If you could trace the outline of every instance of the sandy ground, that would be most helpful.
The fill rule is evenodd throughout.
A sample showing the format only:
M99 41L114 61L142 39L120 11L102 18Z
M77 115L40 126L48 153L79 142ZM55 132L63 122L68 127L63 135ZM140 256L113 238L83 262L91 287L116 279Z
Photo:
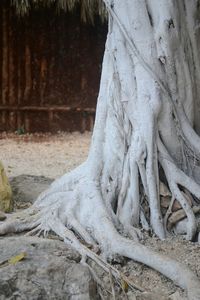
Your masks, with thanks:
M72 169L83 162L87 156L91 137L91 133L86 133L82 134L78 133L61 133L57 135L44 135L40 134L28 135L13 135L15 134L2 135L0 141L0 159L3 163L9 177L17 176L22 174L26 174L38 176L42 175L51 178L58 178L66 172Z
M55 136L47 135L26 135L22 136L10 135L2 135L0 141L0 159L3 162L9 177L24 174L39 176L41 175L52 178L58 177L83 162L87 156L91 137L90 133L81 134L77 133L69 134L61 134ZM200 277L200 244L185 241L182 237L173 237L161 242L155 237L150 237L145 234L144 244L159 252L176 259L187 265ZM119 267L126 275L131 277L135 282L142 286L144 290L162 293L168 296L176 292L174 300L186 299L185 294L170 281L163 276L141 264L131 261L126 261L125 264L120 264ZM144 299L162 299L160 298L147 298Z

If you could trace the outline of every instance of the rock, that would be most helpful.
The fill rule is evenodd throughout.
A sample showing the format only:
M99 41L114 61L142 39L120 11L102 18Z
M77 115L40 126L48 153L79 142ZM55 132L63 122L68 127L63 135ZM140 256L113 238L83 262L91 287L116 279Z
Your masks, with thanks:
M181 192L184 197L185 197L187 201L191 208L193 200L193 199L190 193L186 192L188 191L184 192L183 191ZM173 212L178 210L182 208L181 204L176 200L175 199L172 209Z
M179 221L175 224L174 225L173 229L175 233L179 235L183 235L187 233L187 225L188 221L186 217L185 219ZM195 215L196 219L197 228L197 232L199 232L200 234L200 213L199 213Z
M176 200L175 200L172 207L172 212L178 211L179 210L182 208L181 204Z
M10 183L12 188L13 194L13 200L16 208L25 208L31 205L43 191L47 189L53 181L53 179L47 178L43 176L22 175L19 176L10 178Z
M4 221L6 218L6 214L5 216L4 212L0 211L0 221Z
M7 177L2 163L0 161L0 210L2 210L4 212L10 212L13 210L13 206L12 193L10 185Z
M171 199L171 197L167 196L162 196L160 197L161 201L161 206L162 208L166 208L166 210L169 206Z
M49 300L53 299L88 300L94 300L98 299L97 288L95 283L88 268L79 263L80 259L79 254L74 251L68 249L64 243L58 240L52 239L45 239L33 237L25 237L20 236L16 237L0 238L0 245L1 252L0 257L0 300L9 299ZM23 252L26 252L26 257L14 265L8 263L8 259Z
M133 292L134 291L128 291L127 296L128 300L136 300L137 299L136 296Z
M180 295L178 291L176 292L171 295L170 295L169 299L172 300L186 300L185 296L183 299L183 296Z
M162 194L160 193L161 197L160 195L161 203L161 208L163 208L167 209L169 207L171 200L171 196L167 195L167 191L166 193L162 192ZM182 207L180 203L175 198L175 200L172 207L172 212L178 211L178 210L182 209ZM188 193L181 192L182 194L186 199L189 205L192 206L192 202L193 202L192 196ZM164 194L165 194L165 196L161 195ZM164 190L164 188L161 189Z
M160 195L164 197L171 197L171 194L168 188L164 183L160 181L159 186Z
M136 296L136 299L139 300L169 300L171 299L167 296L159 293L148 292L144 292L140 295Z

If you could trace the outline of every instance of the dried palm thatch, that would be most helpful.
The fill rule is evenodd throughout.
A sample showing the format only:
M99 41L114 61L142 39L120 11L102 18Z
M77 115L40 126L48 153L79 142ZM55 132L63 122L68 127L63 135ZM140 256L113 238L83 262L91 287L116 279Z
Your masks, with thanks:
M15 7L18 14L22 16L28 14L30 10L35 8L42 7L47 7L54 6L57 12L62 11L60 10L68 11L72 11L78 7L79 5L81 14L81 18L84 22L88 22L89 21L93 23L96 15L100 16L100 17L102 21L106 20L107 17L105 5L104 5L102 0L11 0L11 4Z

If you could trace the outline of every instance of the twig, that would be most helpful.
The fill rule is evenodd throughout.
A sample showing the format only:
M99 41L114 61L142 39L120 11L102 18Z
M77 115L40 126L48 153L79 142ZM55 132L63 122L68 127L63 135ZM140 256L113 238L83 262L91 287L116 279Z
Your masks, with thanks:
M145 292L145 290L140 286L136 284L124 274L108 263L106 262L102 259L99 256L89 249L82 245L82 248L86 256L87 256L94 261L108 273L109 273L109 269L116 280L117 279L121 280L121 277L128 285L130 288L138 290L141 292Z
M110 267L109 272L109 276L111 287L112 292L113 300L116 300L116 298L114 286L112 274L111 269Z

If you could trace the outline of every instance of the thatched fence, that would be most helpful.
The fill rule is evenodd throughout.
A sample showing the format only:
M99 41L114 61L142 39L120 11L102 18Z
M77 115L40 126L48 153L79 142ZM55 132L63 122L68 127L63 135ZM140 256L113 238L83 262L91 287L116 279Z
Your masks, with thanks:
M77 130L82 131L91 130L93 126L95 109L101 69L101 62L104 49L107 27L97 16L93 25L89 23L82 23L80 16L80 11L78 7L73 13L61 11L57 15L54 7L42 7L32 10L26 15L22 17L16 14L16 10L10 5L10 1L2 0L0 4L0 131L14 131L23 128L26 132L45 131L55 132L59 130L72 131Z

